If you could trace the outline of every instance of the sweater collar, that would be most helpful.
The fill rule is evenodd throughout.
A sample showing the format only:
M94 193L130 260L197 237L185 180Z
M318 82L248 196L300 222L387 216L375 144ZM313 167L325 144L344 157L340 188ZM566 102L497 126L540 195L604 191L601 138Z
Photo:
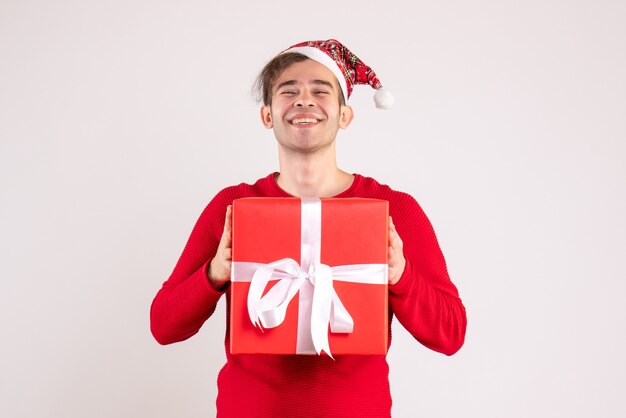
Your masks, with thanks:
M278 197L294 197L285 191L277 184L276 179L279 173L278 172L274 172L269 174L266 178L267 183L270 189L271 195ZM351 185L347 189L340 193L331 197L338 198L349 197L354 196L356 190L360 187L362 180L362 175L353 172L354 179Z

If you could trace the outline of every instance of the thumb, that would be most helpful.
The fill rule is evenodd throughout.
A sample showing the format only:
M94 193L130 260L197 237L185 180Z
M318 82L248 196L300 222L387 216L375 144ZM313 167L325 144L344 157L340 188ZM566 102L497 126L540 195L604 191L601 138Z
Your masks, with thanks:
M226 244L226 248L231 246L232 224L232 219L231 221L232 213L232 205L228 205L226 211L224 227L222 241Z

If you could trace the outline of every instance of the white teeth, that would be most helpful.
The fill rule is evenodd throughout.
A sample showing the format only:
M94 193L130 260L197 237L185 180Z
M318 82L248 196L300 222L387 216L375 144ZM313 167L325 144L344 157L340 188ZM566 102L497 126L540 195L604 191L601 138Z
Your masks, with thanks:
M318 122L317 119L309 118L300 118L296 119L291 120L291 124L299 124L312 123L316 123Z

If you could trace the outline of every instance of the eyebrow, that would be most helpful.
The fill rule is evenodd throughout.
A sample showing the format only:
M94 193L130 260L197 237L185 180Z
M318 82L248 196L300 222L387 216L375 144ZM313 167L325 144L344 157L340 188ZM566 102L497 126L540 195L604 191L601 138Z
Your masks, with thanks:
M317 80L311 80L310 84L321 85L334 89L334 85L328 81L315 79ZM287 86L296 85L299 83L295 80L289 80L279 84L276 88L277 91L281 88Z

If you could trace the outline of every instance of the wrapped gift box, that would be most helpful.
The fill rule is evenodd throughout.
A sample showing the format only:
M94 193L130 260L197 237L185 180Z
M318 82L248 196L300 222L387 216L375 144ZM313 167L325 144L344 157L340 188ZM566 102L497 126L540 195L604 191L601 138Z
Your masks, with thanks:
M333 199L264 198L246 198L233 201L233 214L232 269L230 295L230 353L313 354L324 352L329 355L354 354L385 354L387 350L388 326L387 274L388 202L383 200L355 198Z

